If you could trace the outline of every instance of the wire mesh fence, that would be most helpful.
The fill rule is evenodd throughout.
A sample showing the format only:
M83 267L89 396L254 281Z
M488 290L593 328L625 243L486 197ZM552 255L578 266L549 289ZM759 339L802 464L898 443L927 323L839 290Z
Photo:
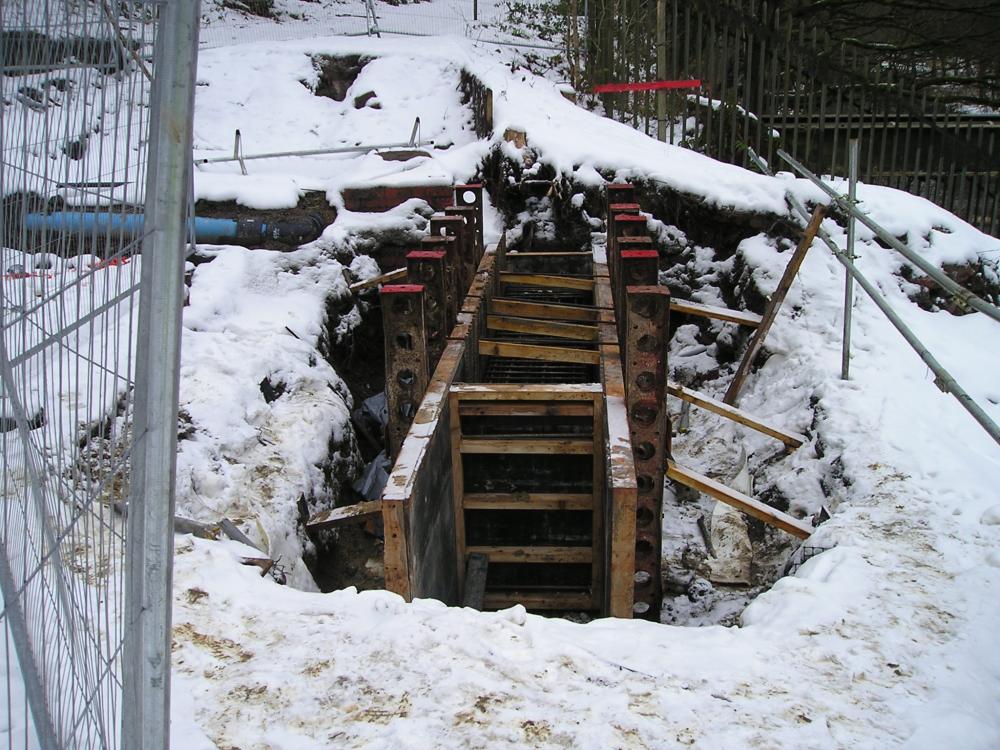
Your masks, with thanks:
M456 35L486 43L555 50L560 49L561 40L551 29L550 21L558 17L557 6L547 0L426 0L414 2L375 0L242 0L206 1L202 17L201 45L208 48L240 43L267 41L282 41L328 36L417 36Z
M123 745L123 651L127 633L126 567L129 551L126 518L134 448L135 376L138 346L141 243L155 229L143 222L155 71L154 54L162 3L127 0L3 0L0 4L2 114L0 118L0 251L2 334L0 338L0 439L3 473L0 506L0 584L3 596L0 666L0 739L9 747L111 748Z

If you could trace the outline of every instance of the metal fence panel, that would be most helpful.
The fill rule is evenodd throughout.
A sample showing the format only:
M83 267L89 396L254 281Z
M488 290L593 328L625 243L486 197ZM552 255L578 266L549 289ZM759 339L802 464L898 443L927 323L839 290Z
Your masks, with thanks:
M0 739L10 746L108 748L122 745L126 540L125 518L135 440L133 421L142 241L158 227L144 220L151 95L157 71L153 55L162 3L133 0L3 0L0 4L0 31L2 107L0 114L0 315L0 441L3 473L0 506L0 586L3 594L0 698L8 716L0 721Z

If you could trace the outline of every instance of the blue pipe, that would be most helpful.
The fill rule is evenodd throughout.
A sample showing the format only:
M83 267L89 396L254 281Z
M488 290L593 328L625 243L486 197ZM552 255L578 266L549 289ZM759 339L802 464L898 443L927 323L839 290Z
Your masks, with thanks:
M317 239L323 229L323 222L319 217L312 215L305 219L296 221L266 222L254 219L237 220L220 218L195 217L188 222L194 233L196 242L203 244L246 244L271 240L295 246ZM144 232L144 216L140 214L115 214L104 212L54 212L49 214L33 213L24 216L24 228L32 233L46 231L82 235L95 235L116 232L138 237Z

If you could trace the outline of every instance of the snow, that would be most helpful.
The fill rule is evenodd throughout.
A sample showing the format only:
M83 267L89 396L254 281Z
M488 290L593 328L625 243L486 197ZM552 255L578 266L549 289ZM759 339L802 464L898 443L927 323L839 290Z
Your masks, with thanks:
M378 592L317 593L304 563L297 502L331 503L335 489L324 475L334 445L343 469L356 461L348 418L353 401L326 357L330 303L344 302L341 335L357 324L361 310L346 304L347 282L382 271L365 255L376 232L420 233L426 207L417 200L381 218L343 211L318 241L290 253L227 247L201 249L214 259L195 268L184 318L181 406L191 431L178 446L178 512L207 522L232 517L258 546L289 569L291 586L282 586L239 560L261 554L240 544L176 537L172 728L174 747L625 748L995 748L1000 746L1000 652L993 646L1000 607L1000 454L997 447L951 397L939 392L925 368L867 298L855 297L852 380L839 380L844 271L819 242L812 248L766 342L769 359L749 380L740 406L763 418L810 435L810 443L785 458L771 440L701 411L692 414L692 431L675 442L677 454L696 470L719 469L746 448L759 489L774 488L801 514L830 504L833 516L808 543L828 548L762 594L743 612L739 626L684 627L603 619L585 625L528 615L521 607L485 614ZM421 117L422 136L448 146L412 163L349 155L250 161L248 177L234 164L200 166L196 174L196 195L257 208L288 208L306 190L322 190L335 206L342 187L374 178L467 180L507 127L525 131L537 158L584 185L608 177L657 181L719 208L787 217L786 190L814 203L826 200L812 184L786 176L771 179L661 143L575 107L551 83L460 39L319 39L236 45L202 52L194 136L198 157L231 153L233 130L240 128L246 153L406 140L414 117ZM898 274L905 262L859 229L859 266L990 416L999 421L1000 327L980 315L959 316L918 308ZM1000 250L1000 244L926 201L884 188L860 186L862 207L938 265L971 262ZM342 103L313 95L314 55L351 53L375 56ZM490 144L475 139L455 87L463 66L494 90L495 132ZM713 379L715 346L701 343L693 326L682 326L671 348L672 364L707 380L702 389L721 394L729 374ZM772 292L790 251L760 234L743 241L736 252L757 286ZM712 248L691 248L697 272L711 279L732 273L732 261L717 261ZM354 108L354 96L373 90L382 108ZM268 404L260 383L282 383L286 391ZM499 216L488 206L487 225L495 235ZM824 225L841 244L844 232L828 219ZM700 301L719 302L711 282Z

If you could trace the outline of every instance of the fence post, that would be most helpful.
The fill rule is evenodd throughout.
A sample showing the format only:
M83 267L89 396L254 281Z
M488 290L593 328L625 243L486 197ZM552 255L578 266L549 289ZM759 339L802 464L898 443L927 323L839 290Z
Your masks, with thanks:
M850 272L846 272L842 354L842 363L841 378L845 380L849 380L850 349L853 297L853 277ZM858 139L851 139L849 143L849 200L852 206L856 204L856 194L858 175L858 166L860 149ZM857 257L854 252L855 246L856 217L851 213L848 218L846 255L852 263Z
M197 62L200 1L173 0L163 6L156 46L146 191L145 236L142 248L140 311L135 396L134 443L127 536L123 671L124 687L122 739L125 750L152 750L169 747L171 614L172 606L173 536L181 327L187 208L192 178L192 120Z
M657 40L656 44L657 52L656 69L657 79L661 81L666 79L666 0L657 0L656 12L657 34ZM661 89L656 93L657 139L664 143L666 139L666 91Z

